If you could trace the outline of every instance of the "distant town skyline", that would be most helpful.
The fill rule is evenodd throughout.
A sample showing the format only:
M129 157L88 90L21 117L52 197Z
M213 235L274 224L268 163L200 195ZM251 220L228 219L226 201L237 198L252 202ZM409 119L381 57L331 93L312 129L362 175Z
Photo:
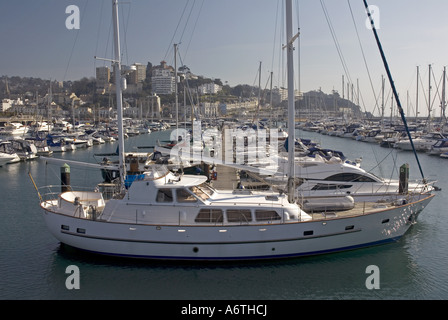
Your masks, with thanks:
M164 1L135 0L121 5L120 17L121 24L122 59L124 64L147 63L158 65L163 59L173 66L173 43L179 43L179 65L187 65L194 74L220 79L231 86L241 84L258 85L258 66L262 62L261 82L264 89L272 72L274 86L285 86L284 60L281 50L284 41L284 0L188 0ZM94 60L94 56L112 58L111 19L111 0L90 1L86 0L18 0L0 2L1 49L0 76L22 76L65 81L95 76L96 67L108 65L104 60ZM319 89L328 93L335 89L342 95L342 76L355 87L359 82L362 109L379 115L378 104L381 88L381 77L385 72L371 31L366 26L367 17L362 1L346 0L295 0L295 29L300 28L300 36L296 44L296 87L305 92ZM448 28L444 15L448 10L448 2L443 0L415 1L393 0L368 1L379 10L375 13L380 37L405 109L408 107L411 117L416 103L416 66L420 68L420 93L419 109L421 116L428 112L428 65L432 66L432 112L439 113L442 71L448 60L446 54L448 44L444 41ZM67 29L66 21L70 14L65 11L71 4L79 8L80 21L79 29ZM387 84L388 110L391 102Z

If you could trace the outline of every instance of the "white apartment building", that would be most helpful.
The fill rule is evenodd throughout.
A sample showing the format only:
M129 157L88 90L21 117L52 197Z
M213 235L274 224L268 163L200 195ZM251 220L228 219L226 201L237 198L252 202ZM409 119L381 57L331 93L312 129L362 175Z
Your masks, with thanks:
M170 66L167 66L165 61L162 61L159 66L153 67L152 74L152 94L170 94L174 93L175 89L175 83L174 68Z
M11 108L13 103L13 100L7 99L3 99L0 105L0 112L4 112Z
M199 94L203 95L208 94L216 94L220 91L222 90L222 86L212 83L207 83L198 87Z

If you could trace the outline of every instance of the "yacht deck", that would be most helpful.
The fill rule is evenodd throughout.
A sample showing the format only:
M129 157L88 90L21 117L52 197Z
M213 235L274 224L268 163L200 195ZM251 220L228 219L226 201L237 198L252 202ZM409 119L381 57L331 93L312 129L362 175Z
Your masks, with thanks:
M367 214L382 210L395 207L391 203L387 203L362 202L356 202L354 208L348 210L334 211L328 210L330 211L323 211L321 210L313 212L307 212L312 218L314 220L323 220L339 218L349 217Z

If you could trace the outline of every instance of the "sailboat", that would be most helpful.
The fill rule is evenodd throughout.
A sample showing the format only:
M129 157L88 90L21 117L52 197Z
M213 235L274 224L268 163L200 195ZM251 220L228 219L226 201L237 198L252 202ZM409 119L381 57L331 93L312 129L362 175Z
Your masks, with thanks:
M307 213L299 206L294 198L294 116L289 117L288 127L290 167L289 166L288 193L254 192L243 190L229 190L217 191L207 184L204 176L176 174L161 166L152 166L143 174L143 178L133 182L128 188L124 187L125 171L121 100L121 87L116 85L119 126L119 161L120 183L112 197L108 198L100 191L75 191L68 186L56 197L39 194L43 217L50 231L61 243L93 253L132 258L191 260L242 260L284 258L327 253L358 248L395 241L404 235L421 211L426 207L433 197L430 193L409 196L399 203L364 203L349 210L331 214L322 212ZM288 85L289 113L294 115L293 41L298 36L292 37L292 0L286 0L287 24ZM114 67L117 85L121 82L117 0L113 0L115 51Z

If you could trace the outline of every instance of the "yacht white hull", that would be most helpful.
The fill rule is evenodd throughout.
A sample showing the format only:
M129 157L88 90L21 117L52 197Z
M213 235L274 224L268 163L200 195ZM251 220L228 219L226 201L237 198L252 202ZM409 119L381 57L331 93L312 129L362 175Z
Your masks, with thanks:
M240 260L281 258L314 255L354 249L396 241L405 234L417 216L431 200L433 196L429 195L423 199L407 205L394 207L388 210L380 209L376 212L352 217L337 217L290 223L245 225L225 225L221 224L212 226L162 225L148 225L108 222L88 220L51 212L43 206L44 210L43 216L50 231L59 241L69 246L95 253L123 257L156 259L195 260Z
M0 153L0 167L9 163L11 163L12 159L13 161L15 157L11 155L2 153Z

